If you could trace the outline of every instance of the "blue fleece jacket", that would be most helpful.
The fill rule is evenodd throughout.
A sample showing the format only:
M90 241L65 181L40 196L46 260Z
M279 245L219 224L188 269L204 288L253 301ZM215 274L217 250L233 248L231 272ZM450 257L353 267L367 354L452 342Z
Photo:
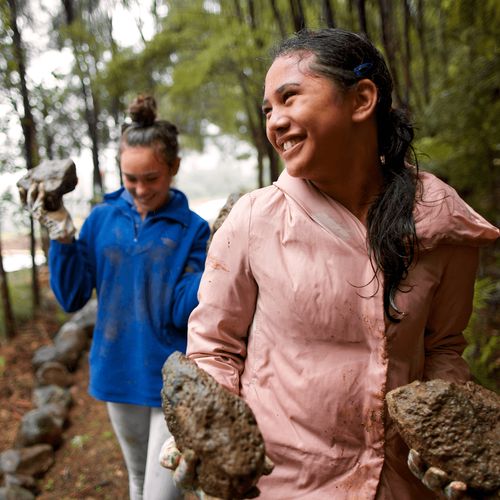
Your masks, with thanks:
M70 244L51 242L49 254L50 282L55 295L66 312L76 311L86 304L95 288L98 300L98 311L90 354L90 393L99 400L156 407L161 405L160 391L162 386L161 369L166 358L175 350L185 351L187 323L190 313L197 304L197 292L206 257L206 246L210 231L207 222L190 210L185 195L172 187L168 203L141 221L129 194L123 188L105 196L103 203L94 208L82 226L78 240Z

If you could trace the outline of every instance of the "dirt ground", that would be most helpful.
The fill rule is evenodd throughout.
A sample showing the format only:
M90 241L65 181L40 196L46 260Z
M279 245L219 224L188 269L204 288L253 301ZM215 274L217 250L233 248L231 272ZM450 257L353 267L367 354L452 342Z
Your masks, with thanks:
M85 353L74 375L74 384L71 389L74 402L63 434L64 442L55 454L55 463L49 471L37 481L39 493L36 497L43 500L104 499L115 500L128 499L128 478L119 447L108 420L105 405L91 398L87 392L88 370L87 356ZM19 328L17 336L12 341L0 343L0 383L0 453L12 447L22 415L33 408L31 400L34 377L31 362L34 351L42 345L49 343L60 327L55 318L56 304L51 296L44 298L44 305L37 319Z

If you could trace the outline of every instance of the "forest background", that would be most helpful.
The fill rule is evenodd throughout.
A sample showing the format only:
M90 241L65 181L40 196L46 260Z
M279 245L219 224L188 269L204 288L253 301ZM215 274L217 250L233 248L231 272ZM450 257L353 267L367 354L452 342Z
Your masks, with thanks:
M407 109L416 127L415 147L421 169L432 171L451 184L472 207L495 224L499 225L500 171L500 2L493 0L227 0L0 0L0 177L15 180L45 159L78 158L78 172L83 188L68 196L70 211L82 220L105 191L119 186L121 177L115 151L129 101L140 91L154 94L159 104L159 115L176 123L181 130L183 154L193 161L182 168L179 185L193 201L225 198L230 192L268 185L278 177L282 164L267 140L261 106L263 83L272 44L300 29L329 26L350 29L367 35L385 54L395 82L394 105ZM500 368L500 305L499 246L483 253L475 296L475 310L466 334L469 345L465 355L479 383L498 391ZM31 266L28 294L18 294L19 282L6 271L0 258L0 290L2 301L0 340L15 337L18 322L35 315L42 306L38 265ZM27 240L32 264L36 264L36 248L46 248L46 234L19 207L18 195L7 189L0 199L0 257L12 241ZM136 21L132 29L123 25L124 13Z

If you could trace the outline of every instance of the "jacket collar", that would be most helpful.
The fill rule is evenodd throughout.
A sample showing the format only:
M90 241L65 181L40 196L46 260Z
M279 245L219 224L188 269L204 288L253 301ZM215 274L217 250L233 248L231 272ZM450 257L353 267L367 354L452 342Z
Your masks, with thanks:
M164 218L174 220L184 226L188 226L190 218L190 211L188 201L185 195L179 190L174 188L170 188L170 196L168 202L158 209L148 213L145 220ZM135 208L133 199L129 193L123 187L115 191L104 196L104 202L114 206L128 213Z
M366 230L362 223L346 208L341 204L326 195L319 190L311 183L303 179L292 177L284 170L274 185L291 198L307 213L310 218L328 232L345 241L355 242L365 248Z

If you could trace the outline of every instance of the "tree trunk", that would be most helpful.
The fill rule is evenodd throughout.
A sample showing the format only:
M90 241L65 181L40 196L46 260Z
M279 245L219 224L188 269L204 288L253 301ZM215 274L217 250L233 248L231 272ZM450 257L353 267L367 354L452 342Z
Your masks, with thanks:
M37 165L39 160L38 155L38 150L36 138L36 128L31 105L29 99L29 95L26 83L26 73L25 56L22 41L22 37L17 24L17 7L16 0L8 0L10 15L10 27L12 31L14 50L19 76L20 89L23 105L23 112L24 116L20 117L24 138L25 155L27 168L31 169ZM33 310L36 311L40 304L40 289L37 269L35 261L35 255L36 245L33 220L30 216L30 243L32 266L32 300Z
M331 5L330 0L323 0L322 3L322 17L328 28L335 28L335 24L333 10Z
M382 39L390 71L391 72L394 84L395 107L400 107L402 104L401 92L397 68L397 42L395 34L395 30L393 12L394 9L392 0L379 0L380 16L382 31Z
M85 119L91 143L91 147L93 163L93 195L94 201L98 199L102 196L103 190L102 176L100 171L99 158L99 144L98 135L99 113L99 104L98 99L92 88L92 77L88 68L88 64L86 51L79 47L71 36L71 42L75 61L78 71L81 86L85 112ZM67 24L69 27L76 19L74 9L74 0L62 0ZM90 83L86 83L87 78Z
M423 0L418 0L417 7L417 20L416 25L422 59L422 75L423 81L422 85L423 89L424 101L427 106L430 102L430 88L429 65L429 58L426 41L426 37L424 16L424 7Z
M287 34L287 33L284 22L278 7L276 3L276 0L271 0L271 7L273 12L273 16L278 26L280 33L280 35L282 39L286 38Z
M13 338L16 334L16 328L15 319L12 307L9 290L7 274L5 271L3 264L3 253L1 239L1 233L0 236L0 291L3 310L3 318L4 330L6 338L9 339Z
M255 8L254 1L252 0L247 0L247 3L250 21L250 26L253 32L254 31L255 31L257 27L256 17L255 12Z
M410 96L412 87L411 68L411 58L412 60L410 37L410 9L408 4L408 0L404 0L404 45L405 49L404 56L403 68L405 84L404 95L404 100L403 104L406 109L410 111Z
M301 0L290 0L289 2L291 14L295 31L300 31L306 27L306 22L303 9Z
M366 11L366 4L365 0L356 0L356 7L358 15L358 18L359 22L360 32L365 34L367 38L369 38L367 22Z

